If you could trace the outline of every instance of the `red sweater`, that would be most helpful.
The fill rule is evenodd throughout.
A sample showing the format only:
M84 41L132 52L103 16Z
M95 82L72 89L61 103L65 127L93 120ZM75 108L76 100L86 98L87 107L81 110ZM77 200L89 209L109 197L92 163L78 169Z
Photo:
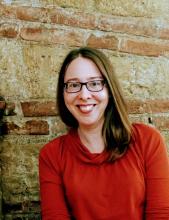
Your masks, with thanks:
M68 220L72 219L81 220L160 220L169 220L169 162L165 146L162 138L157 130L151 127L141 124L134 124L136 138L134 142L130 144L129 148L124 156L112 163L107 163L107 153L90 153L88 149L82 144L76 131L72 130L66 135L57 138L44 146L40 152L39 163L41 203L42 216L43 220Z

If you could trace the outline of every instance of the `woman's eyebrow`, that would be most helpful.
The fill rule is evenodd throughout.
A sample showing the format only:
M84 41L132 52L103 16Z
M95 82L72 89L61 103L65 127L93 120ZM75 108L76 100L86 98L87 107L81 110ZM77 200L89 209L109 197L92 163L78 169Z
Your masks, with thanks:
M87 79L103 79L103 77L101 76L97 76L95 77L91 77Z
M79 78L71 78L67 80L67 82L72 81L79 81Z
M86 82L87 81L100 79L103 79L103 77L101 76L94 76L96 77L91 77L87 78ZM79 78L73 77L75 78L69 78L67 81L67 82L72 81L76 81L80 82L82 80Z

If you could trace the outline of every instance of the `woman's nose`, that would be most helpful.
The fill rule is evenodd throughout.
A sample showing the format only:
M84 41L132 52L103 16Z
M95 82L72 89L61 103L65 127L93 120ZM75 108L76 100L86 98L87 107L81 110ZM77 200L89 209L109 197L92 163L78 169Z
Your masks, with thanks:
M87 89L86 85L82 85L82 87L79 93L79 97L83 99L87 99L91 97L91 92Z

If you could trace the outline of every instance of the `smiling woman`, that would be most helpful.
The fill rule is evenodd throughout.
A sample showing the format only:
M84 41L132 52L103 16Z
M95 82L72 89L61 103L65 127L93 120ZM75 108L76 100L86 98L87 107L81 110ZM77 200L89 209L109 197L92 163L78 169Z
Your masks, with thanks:
M156 129L143 124L135 123L131 124L128 117L127 108L118 82L114 72L113 68L107 58L101 51L85 47L71 51L65 59L60 70L57 91L57 102L60 115L62 120L70 129L68 133L62 136L56 138L42 148L39 158L39 169L41 198L42 218L45 220L69 220L93 220L97 219L114 220L118 219L121 220L142 220L169 219L169 161L167 155L166 148L162 137Z
M88 91L83 87L81 92L83 96L90 95L101 96L107 88L109 95L109 99L104 114L104 123L100 126L103 128L99 131L101 134L100 143L104 142L105 146L110 153L109 159L113 161L117 157L122 156L130 141L131 137L131 125L128 118L127 109L121 90L114 71L112 66L107 58L101 51L88 48L82 48L78 50L73 50L65 59L62 66L60 71L58 83L57 98L58 107L60 114L61 118L65 124L69 126L69 127L78 128L80 136L79 122L66 105L66 101L63 102L65 93L65 83L68 77L66 73L78 74L80 78L70 78L76 82L80 79L81 81L85 82L85 80L89 81L93 79L99 79L104 80L105 84L103 91L96 92L92 92ZM92 97L87 101L91 105ZM95 146L92 139L91 145ZM97 76L91 76L94 72ZM96 105L96 107L102 106L102 102L100 105ZM86 107L81 105L81 109ZM73 68L76 68L76 73ZM74 62L77 65L73 65ZM96 146L99 144L97 142Z

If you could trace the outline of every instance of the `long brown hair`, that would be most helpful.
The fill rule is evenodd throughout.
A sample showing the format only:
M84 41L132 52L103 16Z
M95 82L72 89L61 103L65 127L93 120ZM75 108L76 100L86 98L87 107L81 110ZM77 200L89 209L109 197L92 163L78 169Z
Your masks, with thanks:
M69 52L64 61L60 69L58 82L57 89L57 104L59 113L62 120L67 126L74 128L78 128L78 121L74 117L69 111L66 106L64 102L63 92L64 90L64 79L65 73L69 64L75 59L80 56L92 60L96 64L103 76L107 84L109 91L109 102L107 107L105 111L105 119L104 124L102 129L102 133L105 145L105 149L110 152L109 161L113 161L122 156L126 151L129 145L131 138L131 125L128 116L127 110L127 106L123 97L121 89L117 79L113 68L110 62L103 52L99 50L86 47L82 47L84 48L75 49Z

